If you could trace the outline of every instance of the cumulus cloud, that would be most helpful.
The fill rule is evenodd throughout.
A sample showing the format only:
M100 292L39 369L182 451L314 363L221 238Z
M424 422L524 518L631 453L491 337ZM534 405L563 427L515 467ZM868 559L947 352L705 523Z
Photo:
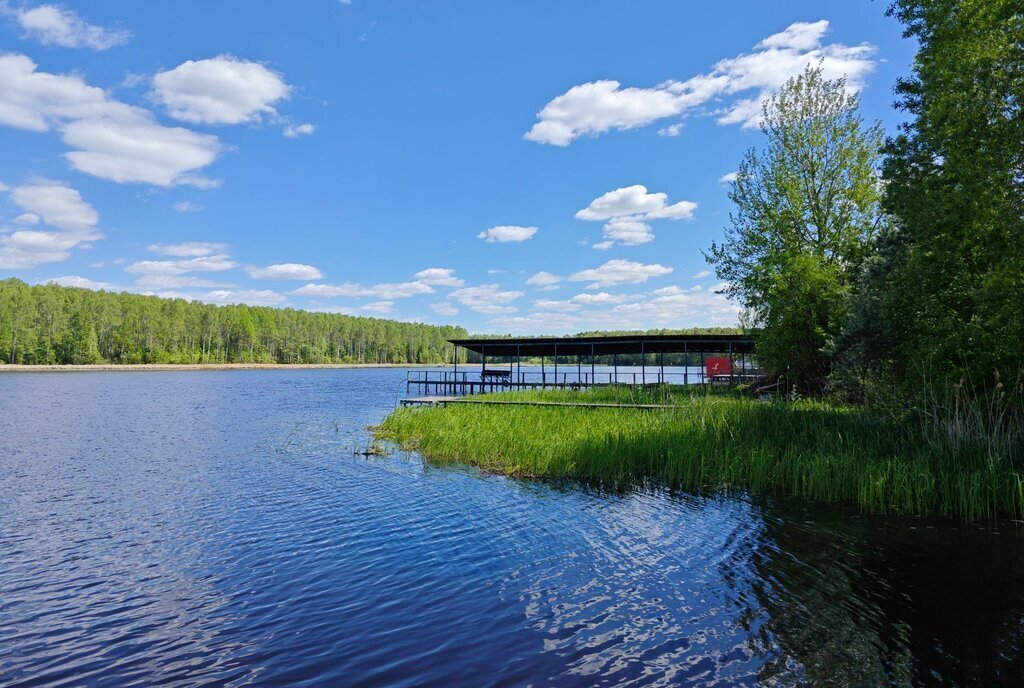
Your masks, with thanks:
M738 171L734 171L724 174L717 180L721 183L726 184L734 182L738 176Z
M448 268L427 268L415 274L416 279L425 284L435 286L460 287L464 285L464 281L454 275L454 269Z
M562 312L569 312L578 311L582 306L569 300L537 300L533 302L533 308L540 310Z
M499 242L497 243L520 242L525 241L533 237L538 231L538 227L508 226L494 226L478 234L477 237L491 243Z
M730 326L736 323L740 309L722 294L695 287L685 290L673 285L648 292L629 295L595 294L583 293L564 301L535 301L531 312L524 315L498 314L487 322L497 331L527 333L564 334L575 330L674 328L707 325Z
M398 283L384 283L371 286L365 286L355 283L346 283L335 285L310 283L290 293L297 295L318 298L327 298L343 296L348 297L369 297L384 300L392 300L435 292L432 287L421 281Z
M563 277L544 271L539 271L526 280L526 284L536 287L540 290L544 291L557 289L558 284L562 281Z
M603 228L604 241L596 243L592 247L598 250L606 250L617 244L628 245L640 245L654 240L654 234L648 221L663 219L691 219L698 204L688 201L680 201L670 205L666 193L649 193L644 185L633 185L610 191L595 199L585 208L576 213L575 218L588 221L607 221Z
M100 217L94 208L83 199L77 190L57 182L42 181L34 184L18 186L8 190L11 201L23 211L16 220L20 224L32 226L47 225L42 229L22 229L0 236L0 269L28 269L44 263L65 261L70 255L70 251L77 246L103 237L96 227Z
M157 290L176 289L188 287L205 288L212 288L231 287L236 286L231 284L199 277L174 274L144 274L134 281L136 287L146 290Z
M83 199L78 191L70 187L54 182L47 182L16 187L10 192L12 201L23 210L45 223L69 232L92 234L93 227L99 222L99 216L95 209Z
M287 125L283 130L283 135L288 138L297 138L315 133L317 127L309 122L297 125Z
M54 45L69 48L86 48L102 51L128 42L132 35L130 31L110 29L89 23L67 8L49 4L40 5L33 8L14 8L5 2L0 2L0 13L11 15L23 30L23 37L36 40L45 45Z
M186 259L171 261L138 261L126 267L125 271L133 274L150 275L181 275L190 272L214 272L228 270L238 266L227 254L215 254Z
M177 244L152 244L147 246L148 251L162 255L167 255L179 257L196 257L207 256L224 252L227 248L227 244L222 243L200 242L185 242Z
M368 312L379 314L385 314L393 311L394 303L393 301L386 300L382 301L372 302L362 306L361 310Z
M586 287L590 289L627 284L642 283L653 277L663 276L672 273L674 269L658 264L645 264L629 260L613 259L598 267L577 272L569 276L568 280L592 282Z
M38 71L36 63L23 54L0 55L0 125L36 132L58 131L64 144L72 150L63 155L73 168L84 173L121 183L144 183L160 186L189 184L202 188L213 186L216 182L197 175L197 171L211 164L222 149L216 137L177 127L167 127L158 123L149 111L114 100L102 89L88 85L78 75L61 75Z
M692 279L702 279L711 275L711 272L708 270L702 270L692 275Z
M247 274L256 279L301 280L315 280L323 277L321 271L315 267L310 265L293 263L283 263L262 267L250 266L246 268Z
M204 206L194 202L185 200L187 201L176 202L173 206L174 210L181 213L198 212L203 210Z
M110 290L115 289L114 285L104 282L96 281L80 276L72 275L51 278L44 281L47 284L56 284L61 286L82 288L93 290Z
M451 304L446 302L438 302L430 305L430 308L439 315L449 317L457 316L459 312L458 308Z
M240 59L231 55L222 55L210 59L189 60L174 68L154 75L152 97L163 105L170 116L186 122L208 124L235 124L256 122L267 116L274 117L278 114L273 106L289 96L291 88L280 75L259 63Z
M285 296L270 290L216 290L193 296L198 300L218 304L242 304L258 306L280 305L287 300Z
M487 284L478 286L466 287L452 291L449 297L462 305L476 312L489 315L509 313L515 312L517 309L509 304L522 296L524 292L512 290L502 290L499 284Z
M574 86L548 103L537 115L538 120L524 138L537 142L564 147L580 136L595 136L611 130L630 130L669 117L681 117L704 111L714 114L719 124L739 124L744 127L755 127L760 121L762 102L788 79L798 74L809 64L821 64L825 77L831 79L846 76L851 90L861 89L866 76L873 68L875 47L866 43L854 46L838 43L824 44L823 39L829 28L829 21L798 22L758 43L752 52L721 60L708 72L683 81L667 81L650 88L624 87L618 81L602 80ZM680 133L674 124L661 129L664 136ZM706 108L711 103L723 103L720 107Z

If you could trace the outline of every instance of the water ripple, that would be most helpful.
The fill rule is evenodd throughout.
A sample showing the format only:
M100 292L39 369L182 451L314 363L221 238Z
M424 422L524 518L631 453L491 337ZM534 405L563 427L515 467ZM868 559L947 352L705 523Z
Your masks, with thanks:
M902 684L1012 685L1024 680L1020 656L1024 641L1024 548L1020 534L863 518L842 509L731 495L672 494L652 486L616 493L573 484L522 482L426 464L414 455L361 456L369 441L365 428L393 407L403 371L332 371L203 373L3 374L0 388L0 685L479 685L849 685Z

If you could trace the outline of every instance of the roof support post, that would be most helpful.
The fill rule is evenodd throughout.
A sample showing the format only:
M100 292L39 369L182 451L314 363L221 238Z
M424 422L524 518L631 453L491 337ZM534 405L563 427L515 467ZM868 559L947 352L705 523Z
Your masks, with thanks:
M728 348L729 370L729 381L731 387L734 383L733 358L733 348L731 340L728 344Z
M645 346L643 341L641 341L641 373L642 377L641 379L642 385L646 385L645 367L646 361Z
M592 386L596 384L595 371L595 348L593 342L591 345L591 378L590 382Z
M684 357L683 361L684 367L684 385L688 385L688 370L689 366L688 355L688 343L684 341L684 352L683 350Z
M557 343L554 346L554 382L556 389L558 386L558 362Z
M516 365L517 379L520 384L522 384L521 367L521 345L517 343L516 348Z

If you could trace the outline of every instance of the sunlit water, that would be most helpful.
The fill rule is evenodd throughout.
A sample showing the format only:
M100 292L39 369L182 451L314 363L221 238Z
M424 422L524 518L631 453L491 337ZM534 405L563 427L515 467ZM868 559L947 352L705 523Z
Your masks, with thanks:
M877 685L881 684L1014 685L1024 680L1024 537L1012 527L990 530L908 520L867 519L849 510L737 496L701 496L644 489L615 494L577 485L524 482L425 464L416 455L364 456L369 425L380 421L404 393L404 370L317 370L311 371L154 372L0 374L0 685L522 685L739 684Z

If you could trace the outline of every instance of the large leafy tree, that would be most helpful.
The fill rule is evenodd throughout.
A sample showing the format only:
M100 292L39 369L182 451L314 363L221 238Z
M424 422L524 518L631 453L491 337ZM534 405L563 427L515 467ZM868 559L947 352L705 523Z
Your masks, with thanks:
M923 380L935 383L951 372L955 383L968 376L974 386L995 386L997 372L1014 377L1024 371L1024 5L1018 0L898 0L889 10L905 24L905 35L920 42L911 76L898 82L899 106L912 117L888 143L883 174L886 182L885 207L893 219L893 228L882 237L868 270L847 339L853 360L864 362L910 396Z
M790 80L764 106L761 128L768 142L762 150L752 149L745 155L729 195L736 207L722 244L713 244L706 257L714 265L718 277L730 283L727 292L753 313L758 327L758 359L772 374L787 375L789 383L807 391L820 391L831 368L831 345L845 318L850 291L867 249L881 219L878 173L882 136L880 124L866 125L858 111L859 101L843 79L825 79L819 66L809 66L803 74Z

